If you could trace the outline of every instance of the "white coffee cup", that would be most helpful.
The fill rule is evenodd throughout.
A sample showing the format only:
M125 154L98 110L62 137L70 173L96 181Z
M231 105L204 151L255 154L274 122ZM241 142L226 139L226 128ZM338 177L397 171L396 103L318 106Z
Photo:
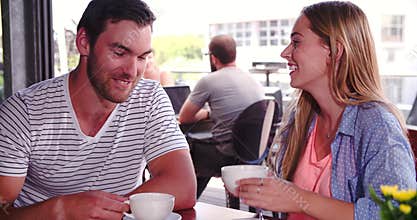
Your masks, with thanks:
M136 220L165 220L171 213L174 207L175 197L172 195L164 193L148 192L142 193L134 194L130 196L128 201L126 201L130 206L132 214L124 213L128 216Z
M228 191L234 194L236 194L236 188L237 186L236 181L246 178L264 178L268 176L268 169L266 166L258 165L232 165L230 166L225 166L221 168L221 171L222 179Z

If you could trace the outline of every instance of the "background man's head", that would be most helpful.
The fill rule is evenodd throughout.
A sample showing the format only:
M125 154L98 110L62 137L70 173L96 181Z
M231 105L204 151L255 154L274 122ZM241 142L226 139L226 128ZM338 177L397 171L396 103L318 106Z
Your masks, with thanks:
M236 57L236 45L235 41L231 36L227 35L219 35L212 38L210 43L209 46L209 50L210 54L214 56L223 64L227 64L235 61Z
M232 36L226 35L217 35L211 39L209 46L209 50L210 56L214 56L215 60L214 62L212 57L210 57L210 67L212 72L213 72L219 69L219 64L220 62L221 66L234 62L236 58L236 43Z
M91 47L94 48L95 43L99 35L105 30L107 22L118 22L122 20L130 20L135 22L139 25L144 26L149 25L152 27L153 22L156 18L146 3L140 0L92 0L87 7L82 16L77 27L77 31L84 27L88 36L89 42Z

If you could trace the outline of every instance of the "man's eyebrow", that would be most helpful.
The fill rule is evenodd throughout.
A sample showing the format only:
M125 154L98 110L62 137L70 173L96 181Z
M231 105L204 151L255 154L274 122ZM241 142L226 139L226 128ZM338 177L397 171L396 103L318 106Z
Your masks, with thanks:
M145 54L145 56L153 52L153 49L149 49L149 50L145 52L140 56L144 56Z
M128 52L131 52L131 49L121 44L116 42L117 43L112 43L111 46L113 48L119 48L124 50Z
M117 43L112 43L111 46L113 48L119 48L124 50L129 53L130 53L133 51L129 48L128 47L116 42ZM153 52L153 49L149 49L149 50L141 54L141 56L145 56Z

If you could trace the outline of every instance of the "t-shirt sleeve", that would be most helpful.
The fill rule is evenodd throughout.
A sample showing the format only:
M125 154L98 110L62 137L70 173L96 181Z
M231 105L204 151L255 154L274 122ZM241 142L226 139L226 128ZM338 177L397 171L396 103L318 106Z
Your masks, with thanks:
M194 88L189 97L189 100L194 104L199 107L203 107L206 102L209 101L210 95L211 94L210 89L207 82L206 78L204 77L198 81Z
M27 111L24 102L17 95L15 95L4 101L0 107L0 176L25 176L28 168L30 152L30 137L28 117Z
M174 150L184 149L188 149L188 144L183 134L180 129L173 109L168 96L160 85L154 92L152 100L149 109L147 122L146 126L145 137L145 148L144 152L146 160L149 161L157 157Z

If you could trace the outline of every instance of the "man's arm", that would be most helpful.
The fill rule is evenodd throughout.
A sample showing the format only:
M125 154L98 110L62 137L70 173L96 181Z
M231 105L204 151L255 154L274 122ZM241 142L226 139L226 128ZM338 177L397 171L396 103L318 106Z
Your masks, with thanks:
M201 108L193 103L188 99L187 99L183 105L180 111L178 120L180 124L183 124L195 122L206 119L209 117L209 111Z
M18 177L0 176L0 204L1 202L0 218L1 220L6 219L12 220L15 219L33 219L35 215L37 219L52 219L53 215L52 210L48 210L50 206L49 202L45 202L41 203L31 206L23 208L17 208L13 207L13 202L18 196L23 186L26 177Z
M42 202L25 207L17 208L13 207L13 202L18 196L23 186L26 177L16 177L0 176L0 200L1 204L0 208L0 220L15 220L51 219L88 219L92 218L97 219L121 219L123 212L127 211L129 208L127 204L123 203L128 198L100 191L89 191L70 195L55 197Z
M128 194L130 195L135 193L152 191L157 192L169 193L175 196L175 205L174 209L177 210L191 208L195 205L196 199L196 178L189 151L185 149L179 150L172 151L150 161L148 167L152 178L140 186L141 187Z

